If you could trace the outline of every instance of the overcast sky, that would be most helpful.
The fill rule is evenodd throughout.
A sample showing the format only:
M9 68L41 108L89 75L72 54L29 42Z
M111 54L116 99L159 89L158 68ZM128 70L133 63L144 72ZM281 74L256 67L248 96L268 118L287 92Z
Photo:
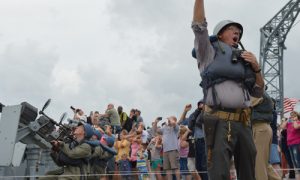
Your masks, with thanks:
M52 118L58 118L64 112L68 112L71 117L70 105L81 108L87 113L96 110L104 112L108 103L123 106L126 113L132 108L140 108L145 121L148 125L155 117L160 116L166 117L170 115L180 116L185 104L192 103L194 107L196 103L202 96L202 92L199 86L200 78L196 62L191 56L194 35L190 27L194 0L27 0L0 0L0 90L0 102L7 105L13 105L26 101L39 108L49 97L53 101L46 111ZM207 0L205 4L206 8L206 15L210 33L216 23L224 19L231 19L240 22L244 27L243 43L246 49L255 53L258 57L260 36L259 29L281 9L289 1L285 0ZM300 22L289 33L285 44L287 48L284 58L285 82L285 93L286 97L300 98L299 91L300 86L297 82L299 63L298 59L299 55L300 27Z

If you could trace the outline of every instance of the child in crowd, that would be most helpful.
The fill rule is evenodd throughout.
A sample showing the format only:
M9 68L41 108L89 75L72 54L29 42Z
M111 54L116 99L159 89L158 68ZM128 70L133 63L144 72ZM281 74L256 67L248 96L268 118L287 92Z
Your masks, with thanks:
M130 163L128 157L126 153L125 153L121 155L121 159L118 162L119 171L121 175L121 179L124 180L130 180L131 178L130 174L131 172L131 168Z
M162 151L162 137L160 133L158 132L156 137L152 138L152 139L148 146L148 150L150 150L151 156L151 170L155 172L156 179L158 180L162 180L161 169L163 165L162 163L162 159L161 155Z
M140 134L136 134L135 136L130 137L131 141L131 146L130 161L133 173L134 174L133 177L139 177L136 175L137 169L137 162L138 154L137 154L139 149L141 146L141 138Z
M179 139L178 143L179 149L180 161L179 159L180 165L180 171L182 176L187 176L184 178L188 179L191 179L191 176L188 171L187 161L189 150L189 143L187 141L188 133L189 135L190 131L186 126L180 125L179 134Z
M118 142L117 140L114 146L117 151L117 154L115 158L115 161L119 167L119 160L121 160L125 153L126 154L126 158L130 157L129 156L130 148L130 143L126 138L126 137L128 134L129 133L125 130L122 130L119 137L119 138ZM115 174L118 174L118 168L115 168Z
M145 147L144 146L140 146L140 147L137 153L137 168L139 172L139 180L142 180L149 179L147 175L148 173L147 165L148 153Z
M122 155L125 154L126 154L128 158L129 157L130 147L130 142L126 139L126 135L129 133L125 130L122 130L120 134L120 137L118 141L116 141L115 146L114 144L116 151L117 149L118 153L116 157L116 161L120 160Z

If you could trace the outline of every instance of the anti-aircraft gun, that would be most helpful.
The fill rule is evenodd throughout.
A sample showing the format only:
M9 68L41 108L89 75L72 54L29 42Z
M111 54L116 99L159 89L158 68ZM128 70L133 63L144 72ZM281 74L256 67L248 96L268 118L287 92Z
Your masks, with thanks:
M66 118L66 112L62 115L59 122L56 121L45 114L44 111L50 104L50 98L39 112L37 108L26 102L22 102L20 105L6 106L0 103L0 111L1 115L0 126L0 141L1 145L0 156L0 180L2 176L11 176L12 180L14 175L23 176L25 175L30 176L30 179L35 179L34 176L38 174L43 174L43 171L38 172L39 168L49 169L53 167L45 168L45 167L52 163L49 153L52 146L50 142L53 140L65 140L65 138L70 138L70 136L72 129L66 125L62 125L62 121ZM41 159L44 159L45 163L41 163Z

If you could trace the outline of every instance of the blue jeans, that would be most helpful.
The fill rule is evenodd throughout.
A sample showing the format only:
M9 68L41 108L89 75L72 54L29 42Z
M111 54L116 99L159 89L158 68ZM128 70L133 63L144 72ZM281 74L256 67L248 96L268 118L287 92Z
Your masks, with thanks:
M270 150L270 152L269 163L273 165L274 164L280 164L281 160L280 161L279 153L277 148L277 144L272 144Z
M294 168L299 169L300 167L300 144L294 144L296 145L291 145L289 146L289 150L291 157L294 167Z
M188 162L187 158L180 157L180 161L179 159L180 165L180 174L183 175L189 175L188 168L187 164Z
M198 138L196 139L195 140L195 147L196 155L195 153L196 163L196 168L199 173L200 171L199 175L200 175L202 180L208 180L207 167L207 157L205 147L206 149L205 142L204 138ZM203 172L204 171L206 172Z
M283 152L286 159L288 163L290 169L293 169L294 167L291 156L291 154L288 147L286 143L286 139L281 139L281 146L282 152Z

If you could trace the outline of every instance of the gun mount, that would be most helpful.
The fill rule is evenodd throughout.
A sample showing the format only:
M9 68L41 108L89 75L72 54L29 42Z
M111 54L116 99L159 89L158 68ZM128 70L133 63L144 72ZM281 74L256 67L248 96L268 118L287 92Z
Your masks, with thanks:
M59 122L56 121L44 113L45 109L49 106L51 100L49 99L40 111L35 107L27 102L23 102L19 105L5 106L1 103L0 108L1 117L0 122L0 143L6 145L0 149L0 176L28 175L33 176L38 174L38 168L43 175L45 169L49 169L51 165L54 166L49 155L52 146L50 142L53 140L64 140L64 138L69 137L72 129L66 125L63 125L62 122L65 118L67 114L65 113L62 115ZM16 172L18 168L23 166L22 172ZM42 159L45 163L40 163ZM27 165L24 165L24 161L26 161ZM23 160L25 156L27 160ZM44 164L43 165L39 167L40 164Z

